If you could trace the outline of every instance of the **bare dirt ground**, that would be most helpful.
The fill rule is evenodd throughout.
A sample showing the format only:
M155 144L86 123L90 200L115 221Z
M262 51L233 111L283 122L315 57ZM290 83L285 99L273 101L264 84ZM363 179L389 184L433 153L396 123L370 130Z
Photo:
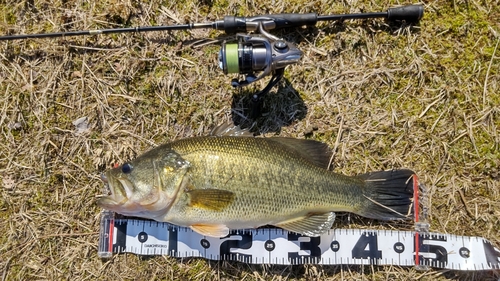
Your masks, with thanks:
M500 247L500 20L500 1L424 1L425 15L419 25L389 24L381 20L347 21L343 23L321 23L314 27L280 31L275 34L298 44L304 55L299 64L287 68L284 82L265 98L260 118L251 118L248 108L248 95L264 86L263 82L240 91L229 86L232 76L226 76L218 69L217 56L221 41L235 39L218 31L200 30L107 35L0 42L0 275L3 280L393 280L499 280L499 272L466 273L433 269L424 273L407 267L302 266L276 266L207 261L202 259L180 260L168 257L144 259L134 255L118 255L109 260L98 259L97 252L100 208L96 206L96 197L104 189L99 177L102 171L136 156L153 146L176 139L207 134L217 124L230 120L246 125L263 134L315 139L328 143L334 153L333 170L350 175L369 171L404 167L414 169L429 189L431 231L483 237ZM211 21L230 15L249 16L270 13L296 13L315 12L327 14L385 10L394 5L411 3L391 0L306 1L300 0L253 1L217 0L150 1L4 0L0 2L0 34L36 33ZM392 227L354 218L337 222L335 227Z

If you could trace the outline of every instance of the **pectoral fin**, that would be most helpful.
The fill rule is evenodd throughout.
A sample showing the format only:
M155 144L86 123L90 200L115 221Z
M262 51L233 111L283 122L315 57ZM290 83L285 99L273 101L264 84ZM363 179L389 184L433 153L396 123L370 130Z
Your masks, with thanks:
M319 236L331 228L335 219L335 212L329 212L327 213L312 213L305 216L282 222L275 225L289 231L295 232L301 234L314 237Z
M200 224L195 224L190 226L190 228L196 232L201 234L205 236L216 237L224 237L228 235L229 233L229 229L224 225L220 225Z
M221 211L234 201L234 193L229 191L217 189L194 189L187 192L190 197L190 206L212 210L217 211Z

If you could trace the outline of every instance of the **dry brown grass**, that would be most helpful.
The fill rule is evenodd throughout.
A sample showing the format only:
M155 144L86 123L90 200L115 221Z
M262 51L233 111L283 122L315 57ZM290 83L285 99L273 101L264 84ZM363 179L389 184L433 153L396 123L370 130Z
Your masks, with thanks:
M431 205L431 231L485 237L500 247L500 46L500 1L425 1L426 15L419 26L392 25L376 20L338 24L319 24L318 27L277 33L298 44L305 54L300 64L287 69L285 82L264 100L264 117L249 121L245 95L254 89L234 90L216 65L218 44L196 47L204 37L223 40L226 36L214 31L204 30L0 42L0 194L0 275L3 280L152 280L156 279L225 280L235 279L256 280L413 280L456 279L498 280L499 273L466 273L435 270L419 272L411 268L335 266L273 266L157 257L145 260L133 255L118 255L107 261L100 260L96 254L99 211L94 199L102 190L99 174L112 165L134 157L154 145L175 139L206 134L215 125L232 118L266 133L317 139L328 143L334 151L334 170L348 174L405 166L416 171L429 189ZM229 14L249 15L288 12L316 12L324 14L382 10L404 2L375 0L333 1L234 1L89 1L4 0L0 2L0 33L29 33L116 27L122 24L142 25L213 21ZM82 117L88 117L89 130L77 132L73 122ZM343 227L363 227L355 219Z

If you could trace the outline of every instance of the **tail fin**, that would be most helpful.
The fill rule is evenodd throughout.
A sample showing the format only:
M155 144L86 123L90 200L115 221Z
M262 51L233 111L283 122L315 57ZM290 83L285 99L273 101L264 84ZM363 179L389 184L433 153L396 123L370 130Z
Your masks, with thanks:
M366 185L366 190L364 195L366 199L365 207L359 213L359 215L370 218L384 220L391 220L408 218L408 214L412 214L413 185L412 176L416 173L407 169L394 170L375 172L358 175L358 177L364 180Z

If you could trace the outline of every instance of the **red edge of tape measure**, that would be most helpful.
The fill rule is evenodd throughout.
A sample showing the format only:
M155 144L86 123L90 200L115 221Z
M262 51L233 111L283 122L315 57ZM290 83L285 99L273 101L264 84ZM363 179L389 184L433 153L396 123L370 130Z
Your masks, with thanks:
M114 232L113 234L114 228L114 218L110 220L110 224L108 242L108 252L112 253L113 251L113 240Z

